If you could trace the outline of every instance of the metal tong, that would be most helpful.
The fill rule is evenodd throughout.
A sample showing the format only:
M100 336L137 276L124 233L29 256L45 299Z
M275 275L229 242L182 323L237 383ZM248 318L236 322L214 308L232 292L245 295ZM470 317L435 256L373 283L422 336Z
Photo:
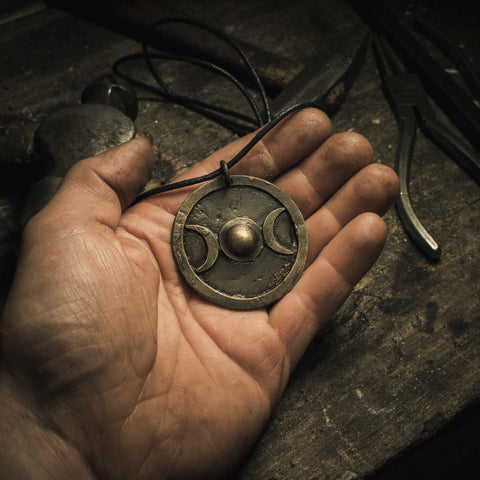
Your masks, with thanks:
M384 90L394 113L400 130L400 137L396 160L396 168L400 181L400 193L396 206L403 225L416 244L430 260L439 261L441 254L441 248L423 225L417 216L410 201L409 188L410 167L412 159L417 126L434 142L454 159L480 186L480 157L477 153L437 120L418 75L409 72L383 36L376 36L373 41L378 66Z

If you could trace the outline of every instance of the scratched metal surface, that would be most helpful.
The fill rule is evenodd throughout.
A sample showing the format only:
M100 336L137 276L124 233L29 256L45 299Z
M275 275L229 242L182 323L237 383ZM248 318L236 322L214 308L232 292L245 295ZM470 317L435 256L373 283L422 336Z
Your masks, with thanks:
M480 282L479 216L480 188L454 163L420 134L417 142L411 187L413 200L420 216L442 244L443 258L439 264L429 264L409 241L393 209L385 217L390 233L387 245L378 263L357 287L344 306L313 342L296 370L266 430L232 479L345 479L364 478L409 447L430 436L457 413L480 397ZM0 33L0 115L21 116L35 123L58 106L78 101L82 89L94 78L107 71L115 58L138 50L138 43L51 8L2 26ZM275 52L302 61L328 45L324 35L344 35L354 17L343 3L324 1L318 2L274 2L211 2L211 10L201 9L195 1L175 1L176 8L217 24L237 36ZM153 140L157 161L155 181L167 181L222 145L235 138L233 134L191 112L141 96L137 130ZM375 160L393 166L398 131L380 87L371 51L347 101L333 121L335 131L354 130L366 135L375 149ZM227 97L240 109L241 99L230 95L229 87L217 79L201 75L194 83L185 68L166 66L166 76L190 92L206 92L220 99ZM12 222L20 199L1 194L2 229ZM452 22L452 36L470 46L468 31ZM15 250L15 236L2 238L1 252Z

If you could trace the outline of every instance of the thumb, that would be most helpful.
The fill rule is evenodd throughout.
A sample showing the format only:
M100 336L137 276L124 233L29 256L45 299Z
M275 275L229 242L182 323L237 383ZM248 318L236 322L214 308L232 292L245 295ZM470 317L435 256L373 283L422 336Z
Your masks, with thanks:
M77 163L68 171L58 191L42 213L46 215L83 217L84 219L97 221L114 228L118 225L122 212L134 199L141 191L145 185L153 168L154 158L152 147L146 139L140 137L94 157L88 158Z

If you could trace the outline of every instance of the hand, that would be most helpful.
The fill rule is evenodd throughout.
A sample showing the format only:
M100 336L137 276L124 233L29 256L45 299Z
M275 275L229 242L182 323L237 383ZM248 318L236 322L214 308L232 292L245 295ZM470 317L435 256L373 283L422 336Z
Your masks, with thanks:
M369 143L358 134L347 133L330 136L331 123L322 112L310 108L288 116L231 171L269 179L289 194L305 215L310 244L306 270L293 290L268 309L235 312L204 301L185 284L174 262L170 241L175 212L192 188L164 193L127 208L146 183L153 165L152 147L140 138L99 156L79 162L70 170L53 200L26 226L17 273L5 307L2 323L2 366L0 382L0 476L7 478L47 478L104 479L215 478L224 476L239 462L261 433L293 370L310 340L347 297L352 288L369 269L383 248L387 229L379 216L388 209L398 192L397 176L387 167L371 163L372 153ZM229 160L252 136L240 139L212 155L183 177L200 175L217 168L220 160Z

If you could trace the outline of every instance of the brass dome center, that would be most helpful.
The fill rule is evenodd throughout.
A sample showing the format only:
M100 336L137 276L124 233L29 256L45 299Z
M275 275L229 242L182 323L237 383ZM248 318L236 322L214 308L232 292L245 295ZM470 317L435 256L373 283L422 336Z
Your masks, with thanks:
M258 240L256 232L249 226L245 224L235 224L227 231L226 242L231 252L238 256L243 257L251 255L257 246Z

